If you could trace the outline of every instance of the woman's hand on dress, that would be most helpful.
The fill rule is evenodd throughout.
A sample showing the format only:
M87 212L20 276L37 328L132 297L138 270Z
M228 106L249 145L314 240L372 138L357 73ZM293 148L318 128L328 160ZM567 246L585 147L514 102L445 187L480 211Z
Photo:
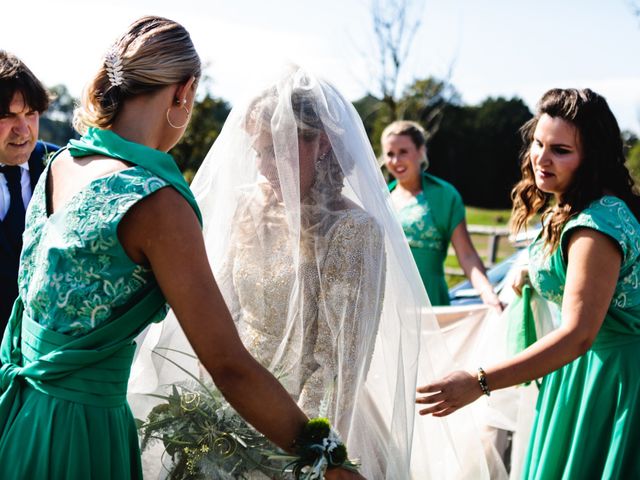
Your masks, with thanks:
M363 476L358 473L342 468L337 468L333 469L327 470L324 477L328 480L367 480Z
M513 289L518 296L522 296L522 291L525 285L530 285L529 273L528 268L521 268L517 273L512 284Z
M476 377L468 372L464 371L455 371L437 381L418 388L417 391L420 394L429 394L424 396L419 396L415 399L417 404L424 404L429 406L419 411L419 415L424 415L431 414L436 417L441 417L446 416L471 403L477 399L482 395L482 391Z

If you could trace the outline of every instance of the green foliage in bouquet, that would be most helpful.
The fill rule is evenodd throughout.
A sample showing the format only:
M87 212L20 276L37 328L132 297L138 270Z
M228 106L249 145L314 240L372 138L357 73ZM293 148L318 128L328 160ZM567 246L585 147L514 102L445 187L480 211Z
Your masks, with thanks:
M136 420L142 441L140 446L144 452L153 442L162 441L165 454L171 457L170 465L166 466L169 480L193 480L214 478L220 480L255 479L256 475L261 478L272 479L321 480L328 468L342 467L356 472L358 468L357 462L349 460L346 448L326 418L310 419L294 444L294 455L287 454L272 443L245 421L226 401L220 392L211 384L205 383L173 360L155 351L153 352L186 373L192 380L190 384L172 385L170 395L149 394L164 401L151 409L146 421ZM176 350L164 349L194 358L193 356Z
M281 456L285 453L258 432L234 411L215 387L204 383L172 360L162 356L193 378L192 384L173 385L169 395L151 395L164 401L154 407L145 421L137 420L142 441L141 446L143 451L156 441L162 441L165 455L171 456L170 466L166 466L171 480L214 478L224 480L247 479L260 472L268 479L292 478L284 472L287 462Z

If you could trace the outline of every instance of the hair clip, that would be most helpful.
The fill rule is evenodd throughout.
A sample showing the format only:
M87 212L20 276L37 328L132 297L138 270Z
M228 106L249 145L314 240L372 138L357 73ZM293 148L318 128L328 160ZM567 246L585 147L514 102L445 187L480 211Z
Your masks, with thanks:
M104 59L104 63L109 80L112 86L119 86L124 83L124 77L123 73L122 60L119 55L117 51L115 46L112 46L105 55Z

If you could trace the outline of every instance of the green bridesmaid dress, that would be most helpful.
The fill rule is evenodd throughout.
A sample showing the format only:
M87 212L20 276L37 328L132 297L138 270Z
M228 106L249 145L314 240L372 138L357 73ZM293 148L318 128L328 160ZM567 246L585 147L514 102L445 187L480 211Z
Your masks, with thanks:
M561 305L567 269L566 249L571 231L576 228L591 228L608 236L618 245L622 254L621 270L612 301L600 330L592 346L586 353L567 365L547 375L542 381L523 477L527 479L623 479L640 478L640 225L625 203L615 197L606 196L596 201L566 224L561 236L561 246L554 253L545 256L542 242L539 238L530 248L530 275L533 286L546 299Z
M0 473L1 479L142 479L137 430L126 399L127 380L135 351L134 339L150 322L159 321L166 315L167 305L150 269L132 262L126 254L117 237L118 224L132 206L159 189L170 186L182 193L200 216L194 199L170 155L125 140L110 131L91 129L81 140L70 142L69 151L75 157L99 154L127 160L133 167L91 181L53 214L48 214L46 187L50 164L35 189L27 216L19 280L19 294L2 341L0 383Z
M453 186L447 182L423 171L422 176L422 191L416 196L415 200L399 209L397 213L424 285L432 305L449 305L450 301L444 271L444 265L450 241L454 230L465 217L465 210L461 196ZM396 187L398 181L394 181L388 186L391 191Z

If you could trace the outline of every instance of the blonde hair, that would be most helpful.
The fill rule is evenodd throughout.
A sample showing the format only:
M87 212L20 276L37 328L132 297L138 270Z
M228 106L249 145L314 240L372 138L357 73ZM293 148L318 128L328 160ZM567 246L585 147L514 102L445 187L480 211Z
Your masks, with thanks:
M74 129L83 134L88 127L108 128L112 125L126 99L139 95L154 92L168 85L187 81L190 77L201 78L201 62L187 30L179 24L169 19L153 16L147 16L136 20L114 44L108 52L120 59L122 83L116 86L111 82L104 60L97 73L84 90L80 106L74 112Z
M426 136L424 128L419 124L417 122L405 120L397 120L388 125L382 132L380 141L383 142L385 138L391 135L405 135L410 138L418 150L425 146L423 155L420 162L423 169L425 170L429 167L429 162L426 153Z

